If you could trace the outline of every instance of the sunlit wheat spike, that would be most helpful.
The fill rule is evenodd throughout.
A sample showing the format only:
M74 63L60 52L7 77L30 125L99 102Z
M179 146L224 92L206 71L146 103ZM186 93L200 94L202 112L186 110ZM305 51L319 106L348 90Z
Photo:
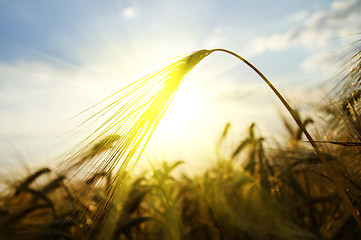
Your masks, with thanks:
M104 122L89 136L84 141L85 146L73 156L69 159L75 160L69 166L76 166L76 170L80 167L85 167L85 171L89 175L95 172L114 172L113 176L113 180L108 188L109 200L105 206L99 206L98 215L94 217L96 221L90 232L94 239L97 234L98 236L103 220L107 226L107 221L104 214L108 211L114 195L118 195L118 186L121 182L126 170L131 170L143 151L152 134L155 130L173 97L180 83L199 61L200 61L212 52L208 50L200 50L189 55L171 64L166 67L143 78L123 89L119 91L102 103L111 102L83 123L84 126L93 121L97 122L104 118ZM112 212L108 213L111 217Z
M208 50L199 50L141 79L110 96L106 100L101 102L103 105L107 103L103 108L83 122L82 127L88 127L92 121L96 122L103 121L78 147L78 151L69 157L65 171L77 171L73 174L83 175L82 178L87 178L94 172L113 172L113 177L110 188L109 199L112 199L116 190L127 172L131 171L143 152L149 140L159 123L173 97L180 83L193 67L212 52ZM104 213L109 208L110 200L106 206L102 206ZM82 174L77 174L82 170L86 172Z
M83 127L94 121L101 121L103 118L103 123L92 132L78 147L84 145L74 155L69 158L75 160L77 166L82 165L89 171L96 169L99 171L110 171L116 168L127 169L131 169L133 165L139 158L151 136L157 126L174 95L181 81L198 62L211 53L209 50L201 50L193 53L141 79L119 91L102 103L111 102L82 123Z
M80 159L84 161L77 164L88 165L86 170L90 170L89 166L98 170L105 171L113 170L118 167L124 169L131 163L136 162L143 151L148 141L158 124L174 95L181 81L195 65L212 51L207 50L200 50L189 55L171 64L164 68L141 79L118 92L108 100L116 99L106 106L83 123L86 124L93 120L105 117L105 121L83 141L83 146L73 157ZM92 157L94 159L96 154L96 162L90 163ZM106 148L109 151L102 151L102 147ZM92 147L97 142L96 147ZM129 169L133 168L131 164ZM112 147L110 150L110 143Z

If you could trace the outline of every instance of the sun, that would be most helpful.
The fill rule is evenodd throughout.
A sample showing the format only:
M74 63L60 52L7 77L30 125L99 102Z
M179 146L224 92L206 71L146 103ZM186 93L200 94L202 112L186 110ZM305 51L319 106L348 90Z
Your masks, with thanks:
M153 135L147 147L147 157L152 156L152 158L165 160L176 159L186 159L188 163L192 164L188 166L196 166L196 162L192 160L199 157L201 153L208 149L209 139L202 139L207 135L204 130L209 123L204 121L207 115L206 99L202 91L198 89L197 84L193 81L197 81L192 76L188 76L179 86L175 95Z
M193 87L190 81L183 81L180 85L173 99L165 113L156 131L156 134L161 135L181 135L181 133L185 131L185 128L193 122L200 116L201 112L201 103L200 94Z

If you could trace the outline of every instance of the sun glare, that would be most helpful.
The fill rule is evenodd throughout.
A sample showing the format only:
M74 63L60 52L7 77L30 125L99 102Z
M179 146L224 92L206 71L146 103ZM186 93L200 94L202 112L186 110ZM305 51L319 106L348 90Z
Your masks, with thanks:
M188 125L200 115L200 103L199 94L192 88L192 84L188 81L183 81L180 85L175 95L158 127L155 133L157 135L162 135L164 138L168 135L180 135L185 130L184 128Z

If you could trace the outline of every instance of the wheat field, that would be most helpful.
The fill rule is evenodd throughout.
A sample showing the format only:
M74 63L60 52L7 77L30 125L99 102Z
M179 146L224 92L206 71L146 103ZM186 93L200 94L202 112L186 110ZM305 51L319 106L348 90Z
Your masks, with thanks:
M360 115L361 49L354 53L350 58L345 60L347 67L341 71L336 85L325 102L314 105L315 117L303 117L256 67L236 53L222 48L196 51L114 93L96 105L79 114L90 113L90 117L82 123L80 127L96 126L92 133L65 155L64 159L55 167L44 166L13 182L0 196L0 239L171 239L361 239L361 169L360 165L361 129ZM272 148L263 143L274 139L265 139L255 123L250 123L241 141L233 146L231 151L223 149L223 144L233 130L232 123L227 124L220 135L216 149L216 163L195 176L174 173L180 165L185 165L184 161L163 162L139 174L134 174L137 163L182 82L193 68L204 59L216 54L228 54L251 68L279 99L291 117L280 116L290 137L287 141L276 141Z

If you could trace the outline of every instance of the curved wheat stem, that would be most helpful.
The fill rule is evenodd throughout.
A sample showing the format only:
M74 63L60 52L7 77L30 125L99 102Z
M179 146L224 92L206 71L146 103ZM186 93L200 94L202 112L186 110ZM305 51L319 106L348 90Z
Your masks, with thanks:
M101 152L101 145L96 148L101 155L89 149L89 144L74 155L71 159L80 159L76 165L90 165L99 172L116 172L113 178L111 189L109 193L111 201L123 178L126 171L131 171L143 152L150 138L158 125L173 97L180 83L195 66L197 64L207 56L214 52L223 52L231 55L242 61L258 74L267 84L280 100L307 138L324 166L329 176L334 182L339 193L343 199L361 228L361 221L358 209L354 206L342 185L342 180L327 161L322 152L313 139L293 109L280 93L273 85L258 69L245 59L239 55L231 51L224 49L214 49L210 50L199 50L154 73L147 76L119 91L110 97L117 97L111 103L85 121L84 124L95 119L106 117L104 123L93 132L86 140L93 143L106 135L116 136L116 139L112 137L101 142L107 150ZM108 211L109 205L103 207L103 211ZM95 163L89 163L97 155Z
M320 160L324 166L329 176L333 181L339 193L344 200L347 206L351 212L354 218L361 228L360 212L353 204L347 193L343 187L341 177L337 174L329 163L326 159L324 155L311 136L298 116L289 104L280 93L273 85L265 76L262 72L261 72L253 65L248 61L239 55L231 51L224 49L213 49L212 52L218 51L228 53L242 61L258 74L266 83L277 96L282 103L286 108L308 140L315 151Z

